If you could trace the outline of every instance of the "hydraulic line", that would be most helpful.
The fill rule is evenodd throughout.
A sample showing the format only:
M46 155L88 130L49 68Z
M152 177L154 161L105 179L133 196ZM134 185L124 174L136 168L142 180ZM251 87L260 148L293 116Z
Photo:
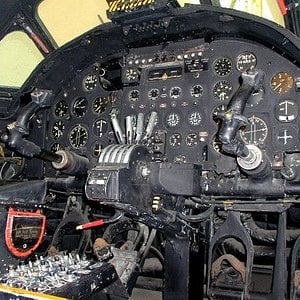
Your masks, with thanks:
M267 230L260 227L255 222L250 214L242 214L241 217L243 223L245 227L249 232L252 237L259 240L270 243L275 243L277 239L277 230ZM286 236L287 242L290 242L296 239L300 236L300 229L288 229L290 230L286 230Z
M207 210L203 212L196 215L192 215L188 216L181 213L177 213L177 217L187 222L201 222L209 218L213 212L215 207L215 205L211 205Z

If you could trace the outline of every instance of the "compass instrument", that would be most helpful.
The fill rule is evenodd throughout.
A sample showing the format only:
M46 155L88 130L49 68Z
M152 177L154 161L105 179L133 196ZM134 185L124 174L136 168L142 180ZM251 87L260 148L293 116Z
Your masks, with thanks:
M267 137L268 133L268 128L266 122L262 119L254 115L248 118L248 120L249 124L245 127L245 129L240 131L240 134L242 139L246 144L250 144L259 145L264 143Z

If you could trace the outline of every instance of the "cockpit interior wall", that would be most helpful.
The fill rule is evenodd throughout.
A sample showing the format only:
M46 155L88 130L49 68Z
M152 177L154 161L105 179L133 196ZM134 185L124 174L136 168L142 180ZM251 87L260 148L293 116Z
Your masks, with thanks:
M209 5L189 5L182 7L174 0L107 0L107 14L111 21L97 26L59 48L35 18L38 1L29 0L11 11L12 20L3 32L12 32L14 28L25 33L45 57L20 88L0 87L0 250L2 263L0 267L0 297L19 297L25 290L32 299L37 293L75 299L129 299L134 288L160 291L164 300L225 299L300 299L299 271L300 241L300 144L299 139L300 39L288 30L270 21L232 9Z

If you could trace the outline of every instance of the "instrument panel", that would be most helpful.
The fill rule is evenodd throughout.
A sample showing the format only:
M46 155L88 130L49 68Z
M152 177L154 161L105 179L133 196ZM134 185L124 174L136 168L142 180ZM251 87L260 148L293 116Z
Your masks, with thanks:
M265 151L274 165L285 152L300 151L298 117L299 111L300 73L297 67L274 51L264 46L244 39L215 39L209 43L201 39L169 43L149 47L128 49L128 54L103 61L95 61L77 74L76 78L57 95L55 104L48 118L47 145L53 152L66 147L86 156L94 163L104 147L117 141L111 122L112 109L116 113L124 136L126 131L125 121L127 116L132 116L132 128L136 129L137 115L143 113L145 130L151 112L156 112L155 126L150 138L144 141L152 150L154 160L158 160L179 163L190 163L201 164L204 169L214 169L221 173L229 173L236 168L235 159L222 153L217 137L220 120L217 116L225 111L230 100L241 85L241 73L254 69L261 69L265 74L263 86L249 97L244 113L248 120L247 125L241 129L238 137L248 144L256 145Z

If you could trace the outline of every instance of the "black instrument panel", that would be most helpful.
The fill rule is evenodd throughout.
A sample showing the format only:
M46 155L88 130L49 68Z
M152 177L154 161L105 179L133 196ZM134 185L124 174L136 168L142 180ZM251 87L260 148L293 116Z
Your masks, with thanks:
M201 164L206 169L215 169L222 173L228 173L236 167L233 157L224 155L216 138L219 126L218 113L224 111L229 101L241 84L241 73L251 69L261 69L265 74L263 87L252 94L248 100L244 113L248 120L248 125L240 131L239 137L247 143L256 145L265 150L272 163L285 152L300 150L299 139L299 124L298 117L299 111L300 73L298 68L289 61L271 49L245 40L228 38L215 40L209 43L202 40L191 40L143 48L133 48L128 50L128 55L108 60L94 62L78 74L74 80L59 93L48 119L47 146L55 151L61 148L68 148L88 157L94 164L103 147L117 141L112 127L110 114L113 109L117 109L119 122L125 134L125 117L131 115L136 123L137 114L143 113L146 127L149 116L154 110L157 114L157 121L151 138L144 142L152 149L154 159L172 162ZM222 168L218 162L227 161Z

